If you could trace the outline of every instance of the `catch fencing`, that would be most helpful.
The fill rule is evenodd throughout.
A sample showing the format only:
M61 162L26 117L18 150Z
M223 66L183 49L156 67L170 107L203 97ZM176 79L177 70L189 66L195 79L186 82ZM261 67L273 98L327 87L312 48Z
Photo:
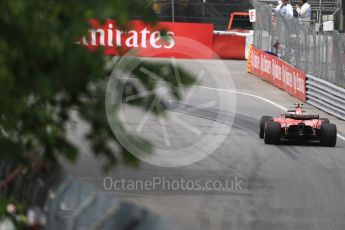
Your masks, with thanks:
M275 12L271 5L255 2L255 7L257 16L254 28L254 46L262 50L274 53L287 62L311 75L324 80L340 87L345 88L345 36L335 31L326 32L316 31L315 26L311 21L309 25L300 23L297 18L292 19L288 19L282 16L279 12Z

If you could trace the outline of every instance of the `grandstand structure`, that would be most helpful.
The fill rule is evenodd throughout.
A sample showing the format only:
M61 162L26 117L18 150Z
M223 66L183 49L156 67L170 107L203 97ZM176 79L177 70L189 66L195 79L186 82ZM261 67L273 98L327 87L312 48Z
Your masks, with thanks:
M331 17L335 24L335 28L339 30L339 31L343 31L344 29L344 12L345 14L344 5L345 0L308 0L309 4L311 4L312 9L315 21L319 23L320 23L324 20L322 16L328 16L328 21ZM296 0L291 0L291 4L296 4L300 1Z
M229 20L230 14L234 12L248 12L248 10L254 8L250 2L253 0L154 0L154 8L160 21L190 22L196 22L213 23L215 27L215 30L226 30ZM251 29L252 27L247 18L238 18L236 23L235 23L238 28L247 29Z
M338 31L340 31L344 32L345 27L344 23L345 13L345 0L308 0L308 2L311 6L312 10L312 18L315 23L319 23L320 24L325 20L330 20L334 21L335 27ZM275 5L277 4L278 0L258 0L258 2L263 2ZM294 6L298 4L301 0L290 0L290 4Z
M253 2L263 2L274 6L278 4L278 0L154 0L154 8L160 21L191 22L198 22L213 23L215 27L215 30L226 30L230 14L234 12L247 12L248 10L253 8ZM312 21L316 23L316 25L322 25L323 20L334 21L334 28L343 33L345 29L345 0L308 0L308 1L312 8ZM236 24L239 28L246 29L251 29L251 24L245 19L238 18ZM294 6L300 3L300 0L290 0L290 3Z

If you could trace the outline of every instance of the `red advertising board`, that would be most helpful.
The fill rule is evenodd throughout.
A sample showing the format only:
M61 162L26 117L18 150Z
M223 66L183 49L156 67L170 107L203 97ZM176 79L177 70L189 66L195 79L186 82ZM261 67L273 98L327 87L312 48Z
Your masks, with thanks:
M80 42L91 50L103 47L106 55L119 55L119 47L122 54L134 49L137 56L148 57L165 57L188 58L201 58L205 59L212 58L213 32L213 24L197 23L183 23L161 22L154 25L149 24L136 20L130 22L128 26L124 29L117 26L114 20L107 20L102 24L98 20L92 19L89 22L91 26L87 36L83 37ZM161 38L160 31L165 31L165 36Z
M273 55L267 53L253 46L251 56L251 73L263 79L268 81L274 85L284 90L290 94L301 100L306 101L306 73L293 66L289 64L277 57Z

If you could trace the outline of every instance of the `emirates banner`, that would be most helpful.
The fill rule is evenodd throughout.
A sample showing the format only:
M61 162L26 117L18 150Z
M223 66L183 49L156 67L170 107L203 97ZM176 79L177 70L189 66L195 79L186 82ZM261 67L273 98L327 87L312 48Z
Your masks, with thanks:
M197 23L183 23L159 22L154 25L148 24L138 20L132 21L126 27L126 29L120 29L114 20L107 20L102 24L98 20L92 19L89 22L91 27L87 35L83 37L79 43L86 46L91 50L95 50L99 48L104 48L105 55L121 55L131 50L135 50L136 56L147 57L164 57L187 58L198 58L207 59L212 58L213 32L213 24ZM195 48L199 46L203 47L202 52Z
M306 102L306 73L293 66L292 66L279 58L273 55L267 53L253 46L251 56L251 67L250 72L255 75L261 78L282 89L288 93L301 100Z

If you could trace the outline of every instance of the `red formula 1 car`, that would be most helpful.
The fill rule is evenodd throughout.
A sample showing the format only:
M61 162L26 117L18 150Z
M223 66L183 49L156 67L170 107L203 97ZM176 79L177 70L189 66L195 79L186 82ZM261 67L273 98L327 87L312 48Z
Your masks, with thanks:
M268 116L263 116L260 121L259 137L263 139L266 144L279 144L285 140L290 140L302 142L307 141L317 141L323 146L335 147L337 139L337 129L335 124L331 124L327 118L319 118L319 115L313 115L305 113L303 109L303 104L297 103L293 109L289 109L286 114L282 114L280 118L275 118Z

